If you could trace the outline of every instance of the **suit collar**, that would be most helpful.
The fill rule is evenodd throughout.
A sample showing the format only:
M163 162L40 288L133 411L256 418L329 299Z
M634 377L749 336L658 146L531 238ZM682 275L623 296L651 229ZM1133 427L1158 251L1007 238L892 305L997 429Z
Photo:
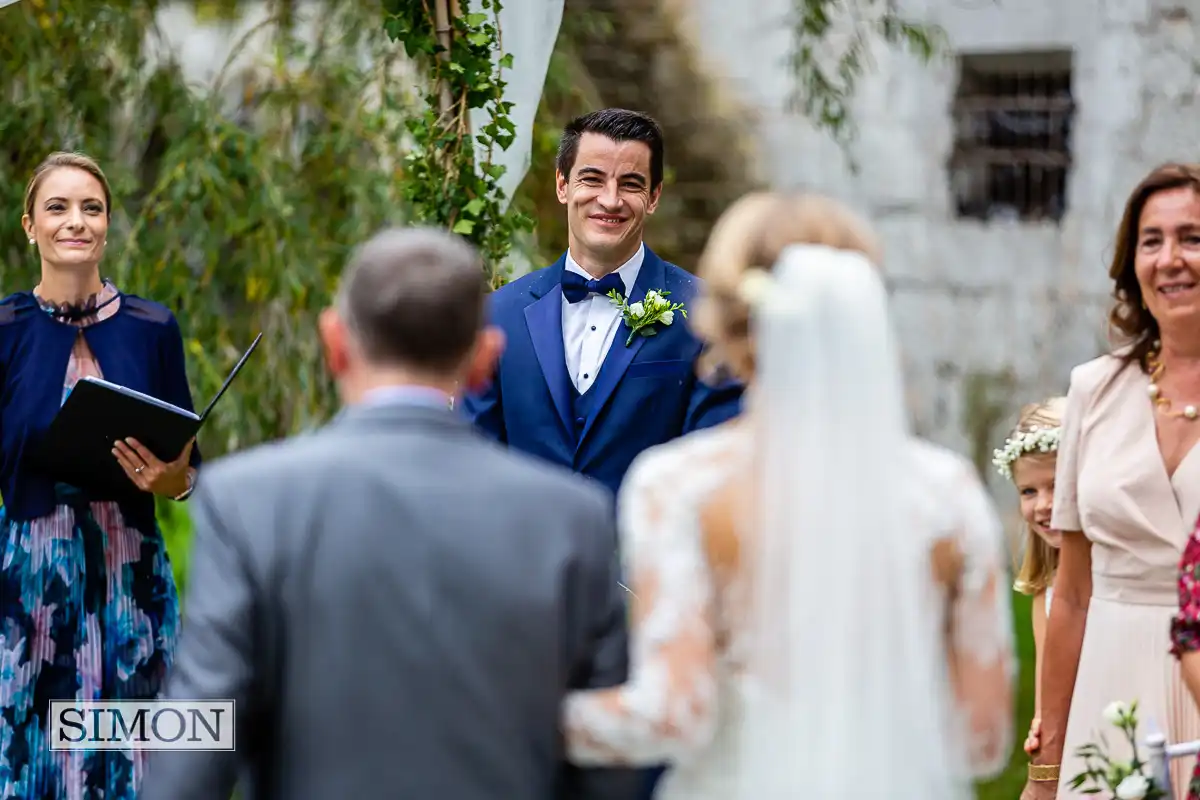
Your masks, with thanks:
M555 264L536 275L529 292L535 300L524 308L524 315L532 346L555 409L565 430L572 431L572 405L570 399L570 382L566 367L562 325L562 311L563 297L561 282L565 261L565 254Z
M459 430L466 432L471 430L469 421L459 412L430 405L411 403L365 403L344 407L330 422L331 428L352 430L375 429L389 429L398 427L417 426L439 428L449 431Z
M425 385L398 385L381 386L366 392L359 404L365 406L388 405L416 405L437 408L448 408L450 403L450 397L440 390Z
M645 255L635 283L630 292L628 299L630 303L642 301L649 289L663 289L666 277L666 263L649 249L644 247Z
M561 280L563 271L565 267L566 253L564 253L556 262L548 267L532 275L529 287L529 293L535 300L543 297L549 292L556 289L561 289Z
M625 289L623 293L627 296L632 292L634 288L644 262L646 249L642 242L633 256L614 272L621 278ZM568 250L564 255L564 270L576 273L590 279L596 279L596 276L590 274L575 261Z
M639 251L641 259L630 294L629 302L635 302L644 298L646 291L652 288L662 288L665 277L665 262L643 243ZM532 276L529 291L530 296L536 300L561 287L562 272L566 267L569 252L564 252L556 262Z

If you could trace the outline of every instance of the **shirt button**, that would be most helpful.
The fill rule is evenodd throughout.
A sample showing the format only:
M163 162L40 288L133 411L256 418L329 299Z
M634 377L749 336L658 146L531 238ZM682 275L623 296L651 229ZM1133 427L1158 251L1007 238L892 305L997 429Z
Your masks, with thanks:
M597 327L593 325L591 328L592 331L596 331L597 329Z
M586 373L582 375L584 379L588 379L589 378L589 374Z
M583 417L578 417L575 421L577 425L581 426L586 423L586 419Z

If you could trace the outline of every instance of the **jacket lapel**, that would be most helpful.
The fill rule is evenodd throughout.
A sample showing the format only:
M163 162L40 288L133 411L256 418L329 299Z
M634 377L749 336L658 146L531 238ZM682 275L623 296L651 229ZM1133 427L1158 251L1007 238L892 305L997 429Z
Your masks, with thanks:
M524 312L527 326L542 375L546 381L553 404L563 424L568 431L572 429L572 406L569 396L569 379L566 369L562 324L562 301L561 278L566 254L549 269L545 270L539 280L530 287L530 294L536 300L526 307Z
M627 347L626 342L629 336L629 329L622 321L595 382L590 392L595 393L590 414L578 439L577 450L585 441L601 411L610 401L615 390L629 366L648 338L638 334ZM628 300L630 304L642 301L649 290L663 288L665 277L664 263L647 246L642 267Z

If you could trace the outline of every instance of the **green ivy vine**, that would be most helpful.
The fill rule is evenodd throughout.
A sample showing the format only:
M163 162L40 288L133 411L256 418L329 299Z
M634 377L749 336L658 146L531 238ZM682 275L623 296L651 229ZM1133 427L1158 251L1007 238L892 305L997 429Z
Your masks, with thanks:
M384 0L384 29L391 40L403 43L406 53L426 75L423 113L412 114L405 123L411 140L405 159L401 190L414 221L447 227L472 242L481 252L495 287L505 282L504 262L518 233L534 229L532 217L504 206L505 193L498 183L506 168L491 159L498 149L506 151L515 138L515 125L509 115L513 104L504 100L503 70L512 66L512 55L503 52L499 16L501 0L480 0L480 11L473 11L468 0ZM491 120L472 138L470 111L486 108ZM442 2L450 29L438 34L438 2Z
M875 38L887 46L906 50L925 64L948 51L948 37L940 26L921 23L902 15L895 0L792 0L792 44L788 62L797 82L789 100L790 107L801 112L819 128L825 131L844 149L854 137L856 130L851 114L851 104L859 81L871 66L871 43Z

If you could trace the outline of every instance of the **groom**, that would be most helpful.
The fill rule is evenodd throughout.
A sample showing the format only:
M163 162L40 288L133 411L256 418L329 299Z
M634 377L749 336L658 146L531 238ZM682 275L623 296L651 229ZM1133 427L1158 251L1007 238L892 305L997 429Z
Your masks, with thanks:
M654 313L646 296L652 291L688 311L698 293L700 282L681 268L663 261L642 243L646 216L654 213L661 195L664 165L662 133L656 121L642 114L622 109L604 109L579 117L565 126L556 163L557 197L567 210L569 248L556 263L506 285L491 295L490 322L504 331L508 345L489 390L464 398L463 407L479 428L502 443L590 476L616 493L629 465L643 451L695 430L722 423L738 413L742 388L735 384L710 385L697 378L696 362L702 348L679 312L637 317L637 311ZM632 309L625 313L606 296L615 290ZM661 770L648 775L647 798ZM630 326L645 322L636 332Z
M660 199L664 167L662 134L656 121L642 114L620 109L605 109L579 117L566 125L560 144L556 168L557 195L567 212L569 248L556 263L506 285L491 295L490 321L507 335L507 348L489 390L464 398L463 407L481 429L501 442L590 476L616 492L631 462L642 451L692 431L725 422L739 411L741 387L735 384L713 386L697 378L696 363L702 347L678 311L634 335L619 309L606 295L615 289L632 307L653 290L688 312L701 287L699 281L681 268L663 261L642 243L646 217L654 212Z

